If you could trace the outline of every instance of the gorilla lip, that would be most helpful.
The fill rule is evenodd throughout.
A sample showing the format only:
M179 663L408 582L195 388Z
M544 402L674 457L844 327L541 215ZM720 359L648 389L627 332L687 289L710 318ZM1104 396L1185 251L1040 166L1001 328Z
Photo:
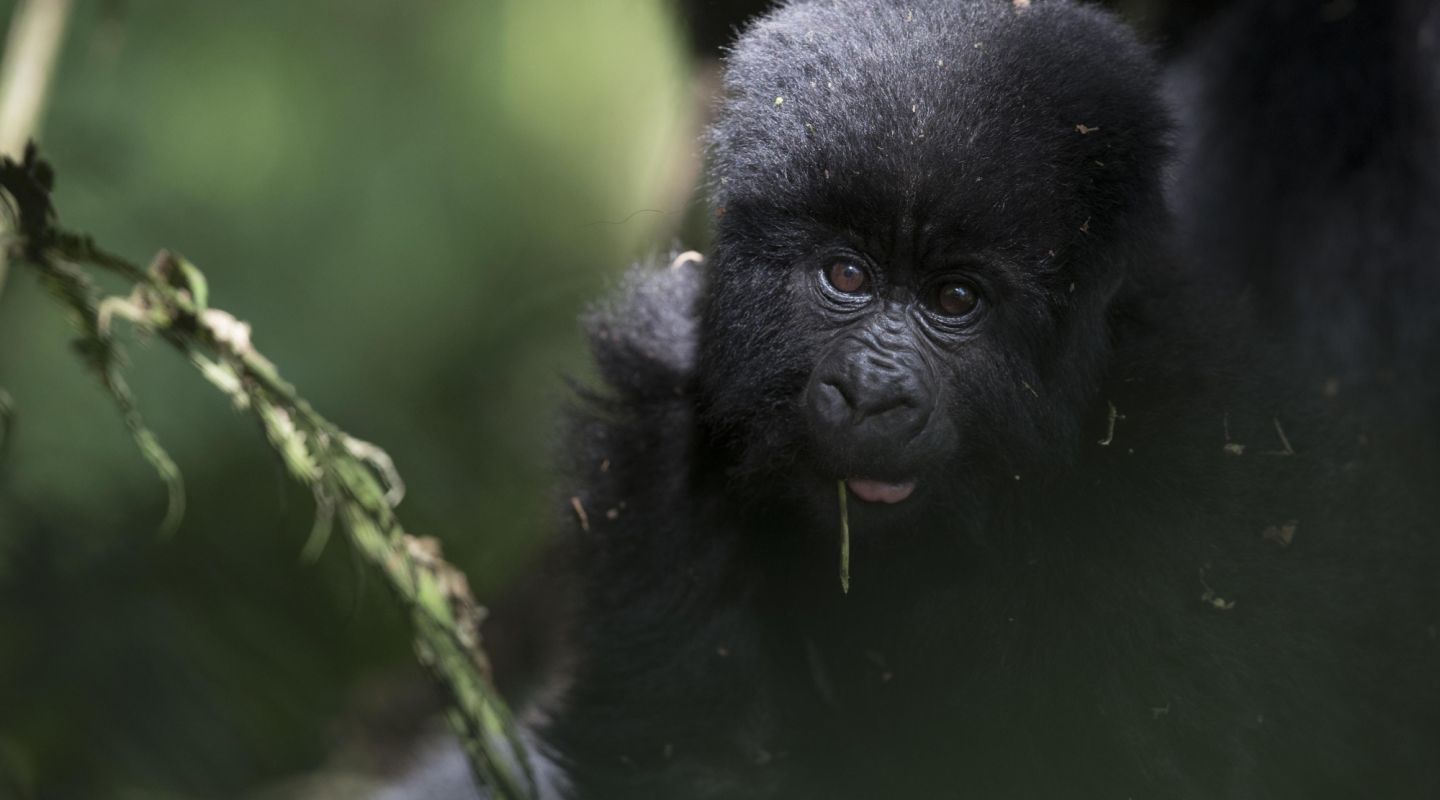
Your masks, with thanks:
M903 501L909 497L915 488L915 482L890 483L865 479L854 478L846 480L846 484L850 491L863 502L895 504Z

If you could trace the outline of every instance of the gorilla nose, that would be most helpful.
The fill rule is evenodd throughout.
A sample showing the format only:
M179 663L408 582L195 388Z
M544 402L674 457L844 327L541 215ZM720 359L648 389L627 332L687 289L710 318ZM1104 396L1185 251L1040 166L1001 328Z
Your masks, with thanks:
M812 422L823 439L849 440L851 445L860 445L862 449L871 444L887 450L902 446L922 430L929 420L932 405L927 400L927 394L914 380L898 379L892 376L858 375L833 375L820 377L812 384L808 404Z

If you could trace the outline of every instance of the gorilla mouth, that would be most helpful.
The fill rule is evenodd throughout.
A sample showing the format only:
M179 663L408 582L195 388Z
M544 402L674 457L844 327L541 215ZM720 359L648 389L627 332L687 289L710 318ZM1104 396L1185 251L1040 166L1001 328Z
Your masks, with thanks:
M845 481L848 488L857 497L864 502L894 504L899 503L908 498L915 489L915 485L913 481L899 483L889 483L873 480L853 478Z

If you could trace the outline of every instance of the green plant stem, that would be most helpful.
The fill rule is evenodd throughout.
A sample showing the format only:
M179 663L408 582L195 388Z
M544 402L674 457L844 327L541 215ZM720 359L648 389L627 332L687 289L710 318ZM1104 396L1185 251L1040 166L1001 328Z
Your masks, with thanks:
M838 484L840 521L841 525L840 574L840 581L843 593L847 595L850 587L850 535L848 515L848 499L845 481L841 480Z
M448 692L451 704L450 718L479 781L502 800L528 800L536 795L530 763L515 721L494 688L478 631L484 612L474 601L464 575L442 558L438 540L408 534L393 511L404 490L390 460L380 448L352 437L315 411L250 342L250 326L209 304L207 283L198 269L177 255L162 251L147 270L102 249L89 238L57 229L49 199L50 169L29 150L23 163L0 159L0 183L18 216L19 237L10 249L77 318L81 334L78 350L118 405L138 445L167 484L171 499L166 528L177 526L184 505L179 471L145 424L121 374L114 322L124 320L163 339L190 360L206 379L229 396L237 409L252 414L293 477L311 490L317 501L317 523L304 552L317 553L327 540L332 520L338 518L353 548L382 575L411 620L418 659ZM82 265L109 271L133 283L129 296L101 298Z

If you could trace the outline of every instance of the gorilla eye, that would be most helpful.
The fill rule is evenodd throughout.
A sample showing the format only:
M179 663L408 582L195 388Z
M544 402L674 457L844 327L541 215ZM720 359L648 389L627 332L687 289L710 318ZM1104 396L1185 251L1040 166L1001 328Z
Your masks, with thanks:
M863 269L852 262L842 260L834 262L826 271L825 276L828 283L835 289L845 294L859 294L867 288L868 283L866 274Z
M979 298L977 289L971 284L961 281L952 281L942 284L939 288L936 298L936 307L944 315L954 317L963 317L973 312L977 306Z

